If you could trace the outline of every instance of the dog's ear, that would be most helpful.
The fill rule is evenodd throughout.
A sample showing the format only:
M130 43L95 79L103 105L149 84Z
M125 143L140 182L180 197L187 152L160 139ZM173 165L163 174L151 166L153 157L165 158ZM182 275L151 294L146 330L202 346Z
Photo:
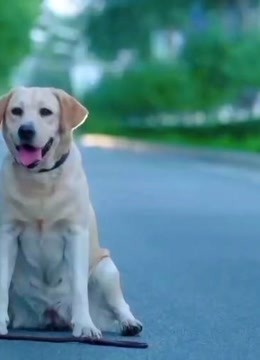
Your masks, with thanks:
M85 122L84 121L87 119L89 113L87 109L82 105L73 97L64 91L60 89L52 89L53 92L58 99L59 103L60 103L61 115L61 126L63 130L71 130L75 129Z
M1 97L0 98L0 123L1 125L4 119L7 106L11 97L13 93L13 91L10 92L6 94Z

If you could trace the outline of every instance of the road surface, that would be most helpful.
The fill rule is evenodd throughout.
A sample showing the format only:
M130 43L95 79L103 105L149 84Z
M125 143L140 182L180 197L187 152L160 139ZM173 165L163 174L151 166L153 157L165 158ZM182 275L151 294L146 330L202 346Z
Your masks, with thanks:
M87 170L93 199L99 221L102 243L110 248L114 259L121 270L126 297L136 315L144 324L144 331L140 339L149 343L150 347L146 350L118 349L75 344L65 344L61 345L41 343L0 342L0 359L7 360L45 360L85 360L89 359L126 360L260 360L260 172L249 170L176 157L174 153L152 152L138 152L89 148L82 148L84 163Z

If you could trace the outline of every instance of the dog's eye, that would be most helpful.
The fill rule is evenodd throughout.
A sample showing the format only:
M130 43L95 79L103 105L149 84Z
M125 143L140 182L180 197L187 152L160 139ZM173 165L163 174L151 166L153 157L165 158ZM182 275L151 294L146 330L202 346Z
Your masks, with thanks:
M23 109L19 107L15 107L11 109L11 113L16 116L22 116L23 114Z
M49 116L53 114L53 113L50 109L46 108L41 108L40 111L39 110L41 116Z

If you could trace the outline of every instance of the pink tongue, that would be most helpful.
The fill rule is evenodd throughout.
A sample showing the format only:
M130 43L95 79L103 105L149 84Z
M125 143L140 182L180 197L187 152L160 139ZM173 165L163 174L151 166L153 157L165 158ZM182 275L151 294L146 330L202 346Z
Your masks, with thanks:
M42 158L42 151L39 147L39 149L29 150L22 148L19 151L19 155L20 161L24 166L28 166L32 164L41 160Z

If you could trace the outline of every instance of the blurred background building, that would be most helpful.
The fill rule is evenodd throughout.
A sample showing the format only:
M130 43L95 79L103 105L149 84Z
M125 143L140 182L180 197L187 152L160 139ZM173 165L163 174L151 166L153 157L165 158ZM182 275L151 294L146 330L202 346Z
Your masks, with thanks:
M1 53L2 73L2 89L18 85L32 85L61 87L79 97L90 109L93 119L88 126L88 131L105 132L172 142L181 142L260 150L259 134L260 126L260 0L62 0L30 0L26 2L11 0L13 8L0 15L0 22L4 27L0 39L3 45ZM21 19L18 26L11 18L19 13ZM15 47L19 49L13 58L12 53Z

